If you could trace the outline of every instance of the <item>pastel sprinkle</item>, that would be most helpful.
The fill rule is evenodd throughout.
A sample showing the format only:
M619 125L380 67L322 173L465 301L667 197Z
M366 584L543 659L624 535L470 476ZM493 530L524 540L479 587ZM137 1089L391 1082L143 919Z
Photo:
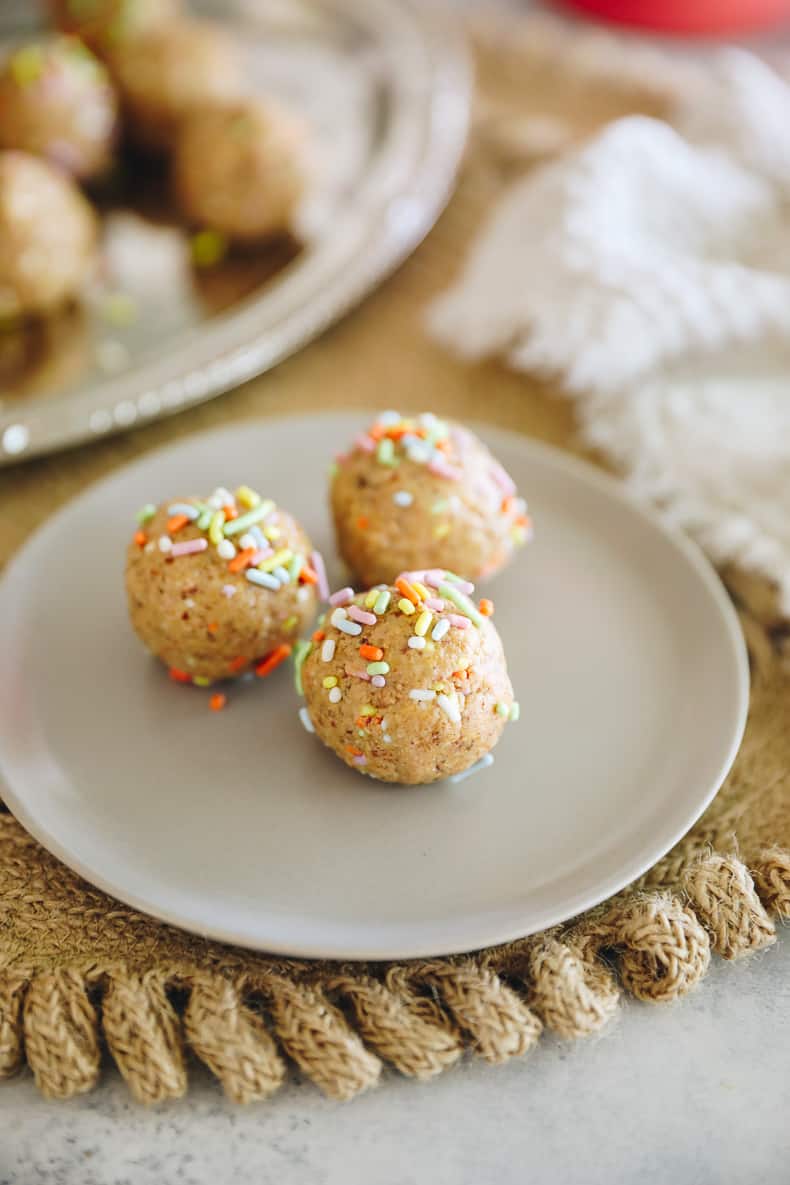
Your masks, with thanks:
M363 754L359 754L353 757L353 763L358 766L363 766L367 764L367 757Z
M223 540L223 528L225 520L225 516L222 510L213 512L208 530L209 539L214 545L218 546Z
M329 604L333 606L341 606L346 604L353 599L354 591L351 587L345 587L332 594L328 597Z
M375 615L362 609L354 603L349 605L347 612L350 619L359 623L371 625L376 623L376 619Z
M231 536L244 533L250 527L266 518L276 506L272 500L266 500L228 523L224 527L224 535Z
M386 589L379 591L374 607L374 611L377 615L381 615L385 613L390 603L391 595L390 591Z
M212 509L206 508L200 512L199 516L196 522L197 527L202 530L207 530L210 525L213 513Z
M333 687L329 692L328 698L330 702L334 703L338 703L342 698L342 693L339 687Z
M211 685L212 681L211 679L205 676L193 676L192 680L195 685L201 687L207 687Z
M449 614L446 619L454 628L465 629L469 627L469 618L456 614Z
M518 721L520 717L520 706L518 701L514 701L511 706L509 713L509 719L512 723Z
M426 689L412 689L409 693L409 698L415 701L422 702L427 702L435 699L437 694L434 690Z
M310 718L309 713L306 707L302 706L299 710L299 718L303 726L308 733L314 733L315 729Z
M432 640L439 641L447 634L450 628L450 622L446 619L441 619L437 623L432 631L431 636Z
M261 502L261 498L259 494L248 486L244 485L237 488L235 496L238 502L246 508L252 509L258 506Z
M354 442L355 447L364 452L369 454L374 452L376 447L375 442L371 437L364 433L360 433L355 439Z
M305 557L296 553L291 559L288 565L288 575L291 582L296 582L298 578L305 561Z
M164 553L169 553L172 549L172 541L168 535L163 535L159 537L158 544L160 551Z
M317 551L313 551L310 556L310 564L317 576L317 584L319 596L322 601L328 600L329 596L329 589L325 565L321 553Z
M480 629L484 619L475 607L464 594L460 587L448 583L444 583L439 586L440 594L455 605Z
M404 597L399 600L398 607L405 615L410 615L415 613L415 608L412 602L408 600Z
M173 544L171 550L172 557L179 557L202 552L208 548L208 541L204 538L198 538Z
M461 782L486 768L490 767L494 761L494 756L490 753L486 754L476 762L465 770L451 776L448 780L451 783L456 784Z
M457 702L445 694L439 694L437 697L437 703L453 723L461 724L461 717Z
M292 646L287 643L282 643L266 656L255 668L255 674L260 677L266 677L283 662L292 653Z
M501 701L496 703L495 707L495 711L498 716L503 717L509 717L509 708L507 704Z
M289 584L289 575L287 570L281 565L279 565L272 570L271 575L278 579L281 585Z
M298 623L298 619L296 615L290 615L283 623L283 627L286 632L290 632L295 628Z
M178 502L169 506L167 512L169 516L182 515L190 521L196 520L199 516L199 510L193 505L188 503Z
M380 688L386 685L386 679L381 675L376 675L371 678L371 685Z
M252 583L264 587L273 591L277 591L281 587L279 581L269 573L263 572L257 568L248 568L245 573L246 579Z
M230 584L226 584L222 586L222 592L225 597L230 598L235 595L237 590L235 586Z
M413 635L408 640L408 646L413 649L417 650L421 650L425 648L426 644L425 638L417 635Z
M443 611L445 607L445 603L442 599L434 597L426 597L425 602L426 608L439 612Z
M149 503L141 507L137 512L135 517L137 522L141 527L145 525L156 515L156 505Z
M272 571L276 568L290 562L293 554L291 550L286 548L278 550L261 564L262 571ZM286 580L288 579L286 573Z
M226 696L222 693L216 693L211 696L209 703L210 709L215 712L221 711L226 706Z
M506 472L502 466L497 463L491 467L490 472L493 479L505 495L514 495L516 492L516 486L510 475Z
M266 546L254 552L250 560L250 565L254 567L258 567L267 559L271 556L272 550L267 544Z
M448 571L446 574L446 580L455 585L466 595L471 595L474 591L474 584Z
M339 607L334 610L329 622L336 628L347 634L354 636L359 635L362 631L362 626L348 619L345 609Z
M385 675L390 672L390 665L385 661L376 661L368 664L366 669L369 676Z
M365 601L365 607L368 609L373 609L378 598L379 593L377 589L372 589L366 594Z
M280 538L282 533L280 529L272 524L263 528L263 533L268 540L275 541Z
M336 643L334 639L328 638L323 643L321 651L321 658L323 662L330 662L334 657L336 647Z
M395 461L394 444L392 439L386 437L379 441L376 454L379 463L390 466L396 463Z
M377 662L384 658L384 652L382 648L368 644L362 644L359 649L360 656L370 662Z
M449 524L445 522L446 523L439 523L433 530L433 534L435 538L440 539L446 537L449 533L451 528Z
M420 613L414 626L415 635L424 636L427 632L433 619L432 613L426 610Z
M393 501L397 506L405 508L410 507L414 500L413 496L410 492L403 490L398 490L393 496Z
M217 546L217 553L222 559L229 560L233 559L236 554L236 549L233 543L229 540L221 539Z
M257 549L260 545L253 536L251 531L241 536L240 540L238 542L239 547L244 550L251 549Z

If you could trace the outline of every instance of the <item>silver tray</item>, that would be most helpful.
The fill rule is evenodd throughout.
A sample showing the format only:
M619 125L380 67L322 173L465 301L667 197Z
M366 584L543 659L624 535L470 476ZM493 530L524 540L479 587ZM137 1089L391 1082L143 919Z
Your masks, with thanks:
M299 216L299 241L202 269L192 267L188 232L146 195L130 209L124 197L106 201L103 216L104 267L101 283L80 305L43 323L0 333L0 465L127 429L208 399L264 371L311 340L359 301L407 256L430 229L447 200L467 133L471 77L461 36L452 19L417 0L234 0L228 3L194 4L195 12L233 23L249 56L252 85L305 114L316 148L315 181ZM31 5L23 0L1 5L0 36L5 42L31 30Z

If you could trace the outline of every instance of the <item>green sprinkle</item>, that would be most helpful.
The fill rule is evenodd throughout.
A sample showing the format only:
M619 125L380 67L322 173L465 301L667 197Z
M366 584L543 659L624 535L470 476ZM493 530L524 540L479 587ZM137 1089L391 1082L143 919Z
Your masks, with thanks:
M18 85L23 87L35 82L42 76L44 69L44 57L40 47L35 45L31 45L18 50L12 57L9 64L13 79Z
M431 514L439 514L445 511L449 505L448 499L440 499L431 506Z
M440 585L438 591L438 595L449 600L467 616L470 618L477 628L482 628L484 619L469 599L450 583L445 582Z
M223 529L226 537L245 532L249 527L261 521L269 515L276 505L270 500L266 500L239 517L225 524Z
M293 583L297 581L300 573L304 565L304 556L297 554L295 554L291 559L288 565L288 572L290 580Z
M372 704L367 704L361 709L360 716L372 716L376 715L377 710Z
M201 530L208 530L212 522L213 512L209 509L205 509L201 513L196 521L197 527Z
M520 706L518 701L514 701L511 706L509 713L509 719L512 723L518 721L520 717Z
M330 478L334 478L339 472L339 465L334 462L330 464L328 470L328 474Z
M284 621L283 626L284 630L288 632L292 631L297 624L298 620L297 616L291 615Z
M496 714L501 717L505 717L509 716L509 709L507 704L501 701L496 703L495 708Z
M374 676L377 675L385 675L389 673L390 669L390 665L385 661L375 661L368 664L366 670L368 675Z
M295 689L300 696L304 695L302 680L302 669L304 662L312 649L312 642L304 640L300 640L295 643L292 653L294 665L294 675Z
M385 613L389 605L391 597L391 594L389 590L385 589L380 591L374 605L373 610L376 615L381 615Z
M223 527L225 520L225 516L223 510L218 510L212 516L208 527L209 537L212 544L216 545L220 543L223 533ZM198 522L201 522L199 517Z
M211 685L212 681L210 678L203 676L193 676L193 683L200 687L207 687Z
M393 467L397 464L395 457L393 441L387 437L383 437L379 442L377 449L377 459L381 464Z
M191 240L191 253L194 264L198 267L209 267L218 263L226 254L228 245L225 236L214 230L205 229L196 233Z
M140 526L146 525L155 516L157 507L153 504L149 503L142 506L136 515L136 520Z

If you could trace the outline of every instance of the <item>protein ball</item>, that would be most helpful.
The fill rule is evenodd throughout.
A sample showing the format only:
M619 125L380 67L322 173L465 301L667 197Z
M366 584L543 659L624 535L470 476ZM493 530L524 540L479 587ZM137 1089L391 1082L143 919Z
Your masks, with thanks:
M179 498L157 507L145 506L138 514L138 527L127 549L126 584L131 624L147 648L168 667L175 681L205 685L219 679L236 677L251 667L265 676L287 656L297 635L311 622L316 611L318 576L310 562L312 547L303 529L292 516L244 485L233 494L220 488L207 498Z
M456 777L488 759L508 720L518 717L500 638L490 619L468 599L474 586L440 570L403 574L395 584L353 595L349 588L331 596L329 611L309 645L297 655L297 667L306 702L305 725L352 768L382 781L415 784L430 783L448 777Z
M241 100L228 106L197 111L185 121L177 138L173 162L173 182L176 199L187 219L219 232L229 239L244 243L263 239L289 229L305 184L304 156L305 134L300 122L278 107L253 100Z
M0 321L25 315L47 314L74 297L93 271L99 226L92 208L71 180L39 158L15 151L0 152Z
M486 579L506 565L516 549L530 539L532 530L523 499L517 497L514 482L481 441L469 430L428 413L412 418L388 411L354 440L350 453L340 458L331 485L331 503L339 551L351 569L367 586L392 580L399 571L430 565L468 574L473 579Z
M174 21L183 11L181 0L50 0L50 11L53 22L61 31L76 35L99 52L104 48L163 26Z
M41 156L79 180L87 180L103 173L111 162L117 124L117 107L115 93L104 66L75 38L55 37L48 40L23 46L8 58L0 75L0 148L17 149Z
M180 122L197 109L237 97L243 80L236 44L219 26L207 22L182 21L173 23L119 43L108 50L107 62L122 96L124 110L133 139L145 149L161 152L172 148Z

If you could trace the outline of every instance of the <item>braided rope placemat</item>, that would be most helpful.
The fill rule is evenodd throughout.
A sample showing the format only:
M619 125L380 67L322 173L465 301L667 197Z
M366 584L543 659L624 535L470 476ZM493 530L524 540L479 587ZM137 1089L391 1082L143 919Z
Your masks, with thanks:
M623 990L644 1001L673 1001L699 983L714 951L731 960L775 942L775 918L790 918L790 733L786 727L790 674L785 658L786 624L775 614L772 590L733 571L723 574L741 613L752 662L752 699L744 743L724 788L692 832L636 885L580 919L520 942L462 957L382 965L344 965L267 958L188 935L128 909L90 887L49 856L0 807L0 1078L28 1063L41 1090L50 1098L67 1098L95 1086L106 1046L138 1101L154 1102L179 1096L187 1089L187 1050L211 1068L230 1098L241 1103L269 1096L283 1081L289 1061L333 1098L347 1099L376 1083L385 1062L418 1079L428 1079L455 1063L467 1048L496 1064L529 1051L545 1026L567 1039L596 1033L612 1016ZM506 52L480 55L481 89L485 104L457 195L432 235L398 275L351 317L297 357L224 398L184 415L75 453L42 460L0 474L0 557L4 562L55 506L122 462L198 428L289 411L392 405L490 421L578 451L570 407L544 386L489 364L465 367L443 355L421 332L420 317L427 301L447 283L478 220L523 158L522 120L531 112L575 121L580 133L627 110L655 110L656 95L557 79L551 70L527 69L516 38Z

